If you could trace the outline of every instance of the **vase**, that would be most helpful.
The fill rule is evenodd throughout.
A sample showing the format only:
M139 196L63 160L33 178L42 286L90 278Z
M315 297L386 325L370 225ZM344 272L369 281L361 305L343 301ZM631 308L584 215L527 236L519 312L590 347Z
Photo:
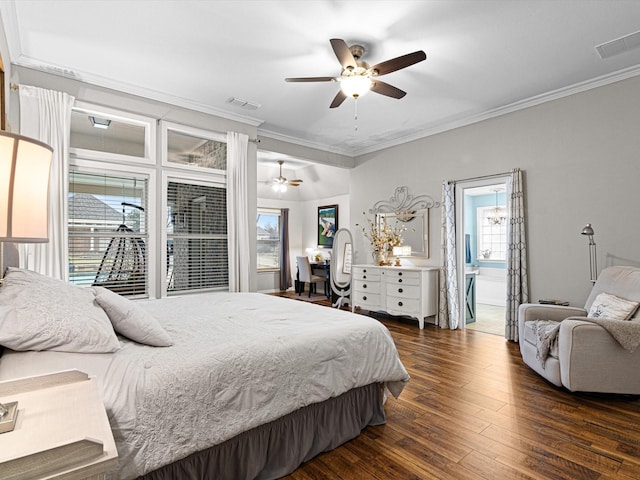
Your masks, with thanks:
M387 254L387 250L380 250L382 251L377 251L373 252L374 258L374 263L379 266L383 266L388 264Z

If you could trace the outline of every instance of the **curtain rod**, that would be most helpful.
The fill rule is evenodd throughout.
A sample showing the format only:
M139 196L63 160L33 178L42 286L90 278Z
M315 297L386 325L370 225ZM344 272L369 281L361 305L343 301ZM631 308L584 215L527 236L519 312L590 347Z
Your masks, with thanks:
M516 171L520 169L516 168L515 168L508 172L492 174L480 176L465 178L466 179L453 180L448 181L451 183L458 183L477 180L487 179L507 176L511 175L511 174Z

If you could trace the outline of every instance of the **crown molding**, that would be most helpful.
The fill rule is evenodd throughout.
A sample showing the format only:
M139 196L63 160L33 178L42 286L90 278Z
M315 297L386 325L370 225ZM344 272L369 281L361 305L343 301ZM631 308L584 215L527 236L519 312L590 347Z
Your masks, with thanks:
M17 59L12 61L15 65L26 68L64 77L105 88L157 101L230 120L256 127L262 124L264 120L257 118L238 114L206 105L198 102L194 102L187 99L146 88L113 80L97 75L67 69L51 65L21 54Z
M324 144L311 141L269 130L258 128L258 136L269 138L275 140L302 146L319 150L334 154L338 154L352 158L355 156L352 151L334 147Z

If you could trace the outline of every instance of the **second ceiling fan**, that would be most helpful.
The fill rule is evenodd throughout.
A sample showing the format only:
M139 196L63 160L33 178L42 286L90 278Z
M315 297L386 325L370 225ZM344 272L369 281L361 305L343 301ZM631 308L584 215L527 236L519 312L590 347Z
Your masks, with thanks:
M366 50L360 45L347 46L346 42L341 39L331 39L330 42L336 56L341 64L342 71L339 77L318 77L284 78L288 82L341 82L341 88L330 104L330 108L335 108L341 105L347 97L351 96L356 99L369 90L379 94L399 99L407 95L404 91L377 79L378 76L384 75L410 66L426 59L426 53L421 50L398 57L370 66L360 59Z
M279 165L280 170L279 172L279 176L274 178L272 187L274 191L279 192L285 192L288 186L296 187L303 183L303 179L297 179L287 180L287 178L283 177L282 172L282 166L284 162L283 160L278 160L277 162Z

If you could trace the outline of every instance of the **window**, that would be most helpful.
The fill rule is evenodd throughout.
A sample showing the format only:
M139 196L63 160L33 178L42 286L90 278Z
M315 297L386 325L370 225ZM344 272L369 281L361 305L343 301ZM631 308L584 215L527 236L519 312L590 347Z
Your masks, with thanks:
M167 208L166 215L167 235L166 258L167 292L178 292L188 290L213 289L228 289L228 258L227 235L226 189L222 187L200 185L177 181L169 181L167 185Z
M162 122L163 160L162 164L176 168L183 168L195 171L206 171L217 170L226 171L226 163L227 153L226 136L203 130L179 125L168 122Z
M493 213L495 207L479 207L477 211L478 247L477 253L478 260L487 261L506 261L506 253L507 247L506 243L507 233L507 220L497 223L490 221L488 217Z
M189 291L228 289L228 264L226 190L226 135L162 121L161 155L157 155L155 145L157 122L151 118L78 102L72 111L69 190L69 265L71 282L80 285L102 285L124 295L156 297Z
M148 201L148 179L141 175L132 175L84 172L73 166L69 176L68 213L69 249L69 272L70 282L79 285L90 285L103 286L124 295L148 295L148 219L147 215Z
M258 208L256 225L257 229L257 266L258 270L272 270L280 268L280 210Z
M127 114L106 108L95 109L88 105L77 101L71 113L70 132L70 152L78 157L95 159L103 161L155 163L155 123L152 119L132 114Z

